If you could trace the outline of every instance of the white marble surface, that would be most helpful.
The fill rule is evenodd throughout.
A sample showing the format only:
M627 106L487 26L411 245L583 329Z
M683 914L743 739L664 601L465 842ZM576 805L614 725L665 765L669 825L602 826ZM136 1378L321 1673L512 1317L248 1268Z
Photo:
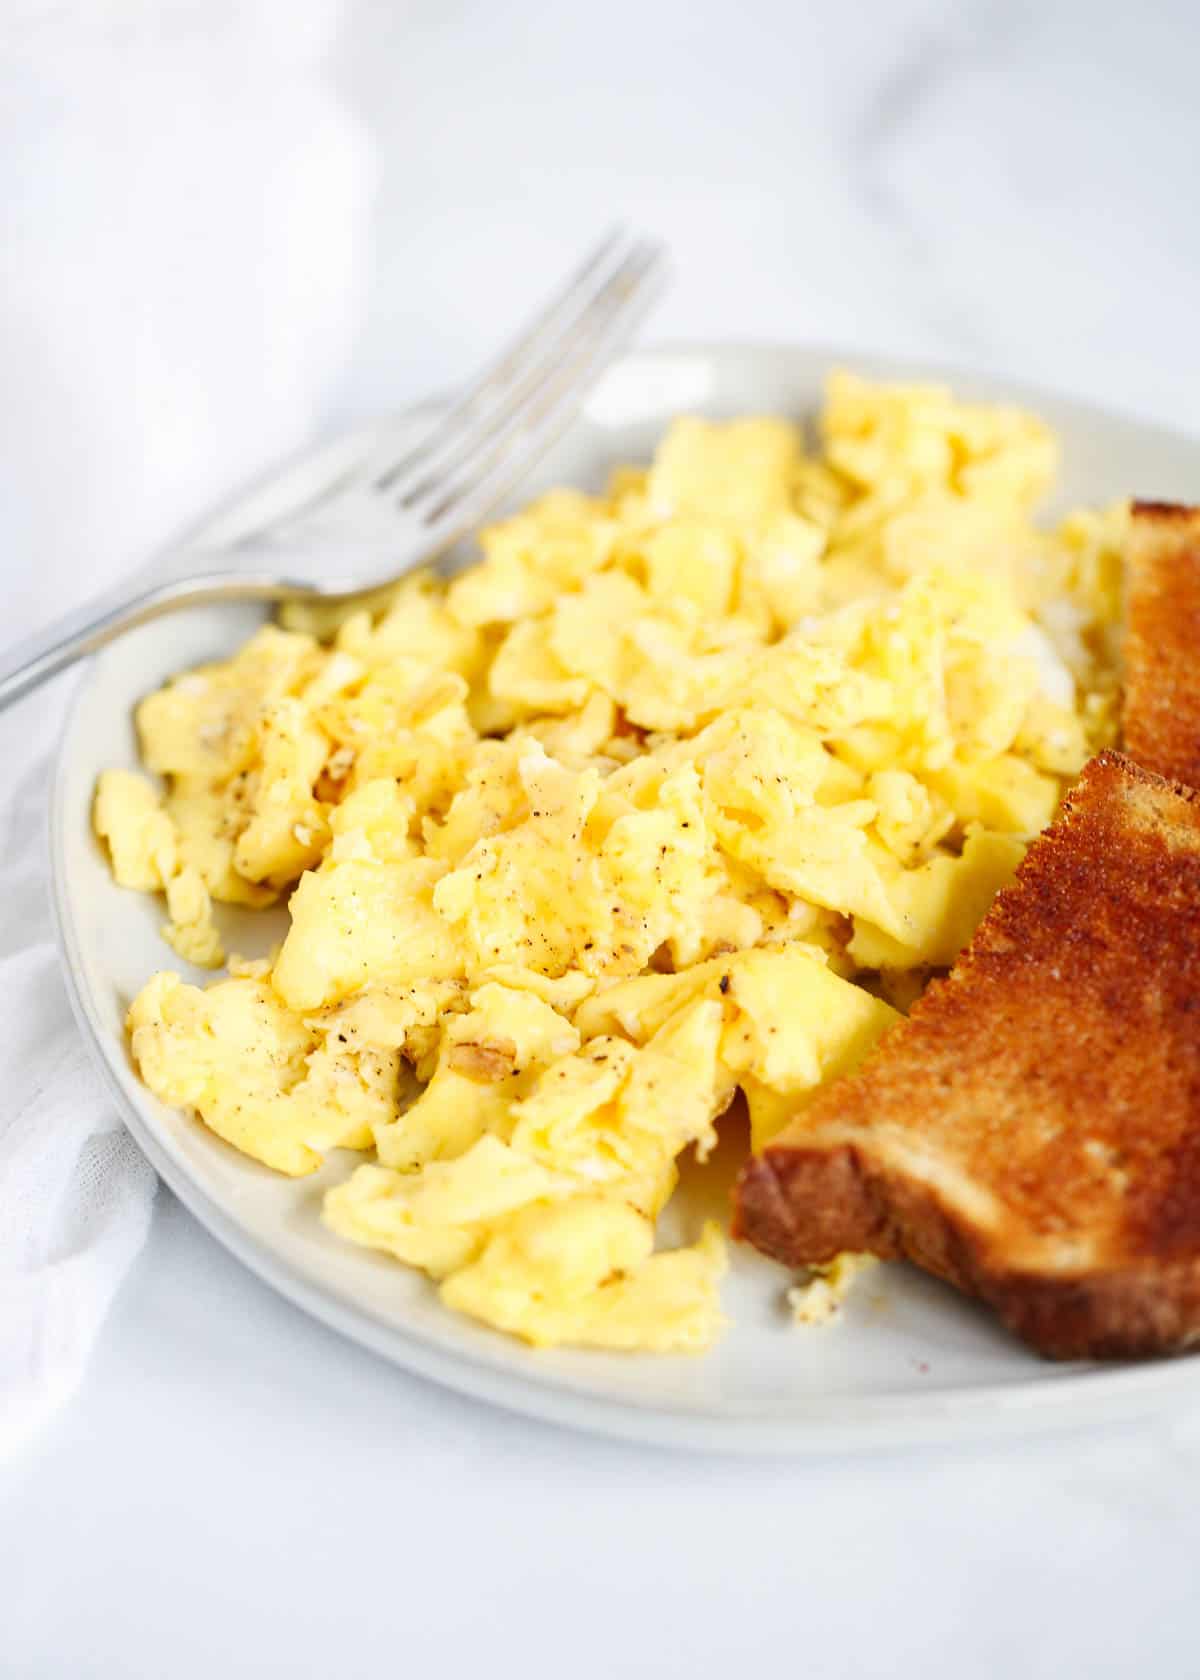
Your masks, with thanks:
M0 1485L0 1672L7 1677L423 1673L711 1675L785 1664L815 1676L1170 1675L1196 1672L1200 1648L1191 1624L1200 1432L1189 1416L976 1450L749 1464L636 1451L497 1416L390 1370L310 1323L241 1271L163 1193L147 1250L124 1288L78 1401ZM330 51L335 85L374 143L380 170L358 263L339 283L362 298L356 342L331 365L318 427L386 406L454 378L614 209L663 233L676 251L679 280L657 323L662 335L822 339L997 366L1200 430L1200 343L1193 326L1200 224L1191 207L1200 133L1194 90L1200 16L1190 4L896 0L862 4L516 0L353 5ZM49 461L50 420L105 399L114 438L143 421L95 381L133 347L138 311L94 323L112 358L57 365L54 389L0 388L5 453L0 581L11 630L37 613L30 566L81 596L115 539L112 510L130 502L125 540L151 540L228 468L214 454L166 485L111 465L95 478L95 552L63 509ZM46 95L45 32L35 28L5 68L0 203L32 194L28 158L80 116ZM272 111L270 76L236 88L205 70L170 120L224 126L232 97L250 147L263 141L247 110ZM96 218L94 194L68 170L53 183L55 227ZM182 0L169 12L189 53L210 25ZM87 266L57 304L77 343ZM30 243L7 256L17 298L34 285ZM0 736L49 734L54 698ZM285 390L293 344L271 346L272 390ZM205 218L219 244L224 196L211 180ZM177 377L196 399L213 384L184 358ZM282 24L258 55L290 51ZM238 352L263 380L252 334Z

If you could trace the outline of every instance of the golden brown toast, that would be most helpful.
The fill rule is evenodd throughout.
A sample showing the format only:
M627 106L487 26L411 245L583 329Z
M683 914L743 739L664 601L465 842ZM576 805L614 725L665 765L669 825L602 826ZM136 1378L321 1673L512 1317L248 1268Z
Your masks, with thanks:
M1128 598L1125 643L1124 745L1127 752L1146 768L1196 787L1200 781L1200 508L1160 503L1135 502L1127 551Z
M745 1165L737 1189L735 1233L792 1267L824 1262L845 1249L906 1257L991 1305L1007 1325L1046 1356L1141 1356L1180 1349L1200 1335L1200 794L1147 772L1119 753L1104 752L1090 762L1054 825L1033 844L1012 885L1001 893L949 977L936 982L858 1072L825 1088L762 1154Z

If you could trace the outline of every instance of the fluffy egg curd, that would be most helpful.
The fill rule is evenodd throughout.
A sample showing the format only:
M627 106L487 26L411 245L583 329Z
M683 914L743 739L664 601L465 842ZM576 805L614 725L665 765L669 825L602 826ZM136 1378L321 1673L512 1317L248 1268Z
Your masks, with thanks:
M961 948L1088 756L1113 736L1124 507L1039 529L1030 516L1056 472L1055 438L1030 414L958 402L942 387L876 385L834 374L814 438L784 419L676 420L648 467L619 469L602 495L557 490L480 534L481 559L449 580L425 572L355 606L292 607L227 660L181 675L137 708L144 775L114 770L100 777L93 816L119 884L165 895L168 942L188 964L224 963L212 901L258 907L285 898L291 927L272 960L239 961L206 987L164 971L150 979L127 1016L132 1056L148 1088L279 1174L309 1174L335 1149L365 1156L323 1200L331 1230L428 1274L448 1306L534 1344L698 1351L720 1333L724 1237L711 1223L687 1247L656 1248L656 1225L686 1151L704 1161L730 1103L745 1104L757 1148L825 1081L852 1067Z

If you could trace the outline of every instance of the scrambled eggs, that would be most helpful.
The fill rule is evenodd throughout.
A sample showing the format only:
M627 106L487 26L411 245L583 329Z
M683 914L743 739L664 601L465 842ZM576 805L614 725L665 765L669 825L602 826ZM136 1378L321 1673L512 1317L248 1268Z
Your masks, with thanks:
M719 1333L723 1236L711 1225L688 1247L656 1252L655 1226L688 1149L704 1160L729 1103L743 1100L760 1146L817 1086L860 1060L935 970L951 962L1090 752L1111 737L1123 511L1075 515L1050 534L1029 521L1055 470L1055 440L1033 416L959 403L940 387L877 387L845 374L832 377L815 447L782 419L677 420L648 468L621 469L601 496L559 490L481 534L482 559L450 581L421 574L365 607L292 609L226 661L184 675L141 703L136 719L148 778L114 770L99 780L94 819L121 885L165 893L168 941L191 964L224 962L211 904L289 902L291 928L272 962L239 962L207 989L165 972L153 977L129 1010L132 1055L150 1089L283 1174L311 1173L333 1149L367 1153L323 1205L332 1230L428 1273L449 1306L534 1343L700 1350Z

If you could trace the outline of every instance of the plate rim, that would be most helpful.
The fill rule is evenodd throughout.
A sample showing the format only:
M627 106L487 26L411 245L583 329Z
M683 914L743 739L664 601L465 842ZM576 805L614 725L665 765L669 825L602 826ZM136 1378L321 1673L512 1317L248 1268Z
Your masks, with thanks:
M969 1384L946 1391L839 1395L835 1414L826 1400L801 1400L787 1418L729 1415L580 1391L535 1368L519 1373L491 1365L467 1349L442 1349L412 1329L381 1321L369 1310L301 1271L243 1225L173 1157L118 1075L106 1032L84 979L84 964L68 886L66 801L71 742L90 689L97 656L91 657L73 687L54 749L46 832L52 916L63 976L75 1020L127 1129L170 1190L224 1248L290 1304L392 1364L478 1401L528 1417L617 1439L679 1449L755 1454L823 1454L980 1439L1077 1426L1082 1417L1096 1425L1143 1415L1186 1390L1189 1377L1186 1357L1107 1367L1089 1363L1050 1377L1048 1365L1031 1363L1030 1376L1003 1383ZM659 363L669 358L819 358L829 366L892 370L881 376L963 384L974 381L1002 387L1015 402L1073 408L1083 416L1200 448L1200 434L977 366L797 342L694 340L664 342L628 352L613 366ZM335 448L369 447L382 428L437 404L427 396L373 422L351 425L290 455L222 499L159 555L236 516L237 509L289 472L301 470Z

